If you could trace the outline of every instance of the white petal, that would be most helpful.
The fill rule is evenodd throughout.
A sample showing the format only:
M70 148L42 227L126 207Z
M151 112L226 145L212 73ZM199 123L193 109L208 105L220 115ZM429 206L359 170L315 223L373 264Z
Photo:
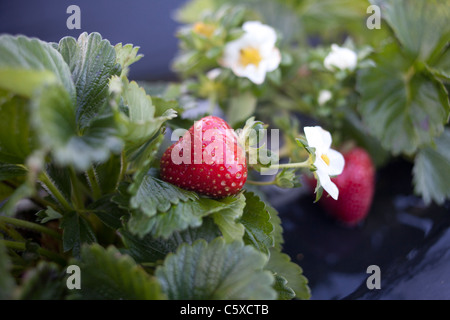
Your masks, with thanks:
M253 83L258 84L258 85L263 83L265 79L266 71L265 73L265 68L260 67L262 66L257 67L254 65L250 64L246 66L242 75L250 79Z
M273 71L278 68L279 65L281 61L281 55L280 51L276 48L274 48L271 50L271 54L267 57L265 58L266 66L266 71L269 72Z
M335 183L333 183L328 175L324 172L320 170L317 170L316 173L319 179L320 183L323 188L332 198L336 200L338 199L339 191Z
M343 70L345 69L354 70L357 64L357 56L355 52L347 48L337 46L335 43L331 47L331 51L326 57L324 61L324 67L332 71L339 69Z
M318 151L326 153L329 148L330 148L332 140L331 135L329 132L323 129L319 126L315 126L313 127L304 127L304 130L308 145L317 149L316 151Z
M318 104L322 106L323 105L328 102L332 98L332 94L331 91L327 90L322 90L319 92L318 99Z
M269 46L274 46L277 38L275 30L273 28L258 21L248 21L243 24L242 28L246 33L251 34L251 37L260 43L265 44Z
M327 150L331 147L332 139L330 132L327 131L321 128L321 134L322 144L325 149L326 150Z
M345 164L345 160L342 154L334 149L330 149L327 153L328 159L329 157L330 163L328 173L331 176L335 176L341 174L344 168Z
M312 127L304 127L304 131L307 142L310 147L318 148L322 148L321 131L321 127L319 126L316 126Z

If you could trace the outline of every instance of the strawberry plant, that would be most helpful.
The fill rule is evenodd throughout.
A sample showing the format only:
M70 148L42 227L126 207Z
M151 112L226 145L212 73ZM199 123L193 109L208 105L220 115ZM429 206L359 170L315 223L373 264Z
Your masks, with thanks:
M2 299L308 299L310 295L308 285L301 268L282 252L283 239L281 221L276 210L255 193L243 187L247 177L246 146L240 143L244 136L239 136L221 118L207 117L194 123L183 139L168 148L167 130L175 129L182 106L175 100L149 94L138 83L127 78L130 65L140 59L139 46L112 44L97 33L82 33L79 38L65 37L58 43L48 43L34 38L4 35L0 36L0 176L1 180L0 251L0 291ZM210 160L205 158L200 164L175 164L171 151L191 136L194 148L184 153L191 157L196 149L193 142L200 142L200 153L215 143L223 147L231 157L222 162L224 155L213 149ZM81 290L70 286L67 271L75 266L79 268ZM206 140L199 137L193 128L200 125L200 134L209 128L217 131ZM247 128L263 127L259 121L248 121ZM233 165L228 162L239 157L241 161Z

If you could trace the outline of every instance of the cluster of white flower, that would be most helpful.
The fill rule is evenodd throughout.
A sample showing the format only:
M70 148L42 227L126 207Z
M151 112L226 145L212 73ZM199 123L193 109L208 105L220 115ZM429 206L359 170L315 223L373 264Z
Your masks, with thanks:
M236 76L241 77L246 77L256 84L263 84L267 73L275 70L279 65L281 61L281 54L279 50L276 46L277 36L274 29L257 21L247 21L242 27L244 34L239 38L226 44L221 62L222 66L231 69ZM304 127L305 136L309 146L315 148L315 160L313 164L316 168L315 173L316 178L325 191L334 199L338 199L339 191L336 185L332 182L331 177L336 176L342 173L345 163L343 155L339 152L331 148L332 139L330 133L319 126L313 127ZM324 67L330 71L345 70L353 71L356 67L357 63L357 56L355 52L349 49L333 44L331 47L331 51L324 60ZM321 90L319 94L318 101L319 105L323 105L332 98L332 93L328 90ZM209 76L214 77L218 70L213 70Z
M256 84L263 84L267 73L275 70L279 65L281 61L281 55L279 49L275 46L277 39L276 31L271 27L263 24L257 21L249 21L244 23L242 27L244 33L240 38L226 44L222 61L221 62L222 66L229 68L239 77L246 77Z

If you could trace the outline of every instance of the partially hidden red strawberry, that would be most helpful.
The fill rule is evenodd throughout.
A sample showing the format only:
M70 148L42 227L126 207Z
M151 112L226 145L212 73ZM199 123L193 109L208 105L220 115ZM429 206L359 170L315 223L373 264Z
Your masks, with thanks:
M214 198L220 198L236 194L241 190L247 179L247 167L245 154L238 144L233 130L223 119L213 116L207 116L195 122L193 126L175 143L164 152L160 164L160 175L163 180L178 186L184 189L193 191Z
M343 172L338 176L331 179L337 186L339 190L339 196L337 200L330 198L325 190L319 202L330 215L339 221L347 225L352 226L356 225L366 218L370 210L373 199L375 186L375 169L369 154L362 148L356 147L342 154L345 160L345 166Z

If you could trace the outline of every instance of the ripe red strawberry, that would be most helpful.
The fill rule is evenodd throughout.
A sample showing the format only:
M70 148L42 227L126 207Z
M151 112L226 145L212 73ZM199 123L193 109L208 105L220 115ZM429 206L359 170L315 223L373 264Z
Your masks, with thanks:
M236 194L241 190L247 179L247 166L244 152L239 145L232 129L223 119L212 116L207 116L198 121L175 143L164 152L160 164L160 175L163 180L176 185L184 189L215 198L220 198Z
M345 166L343 172L338 176L331 179L337 186L339 190L339 195L338 200L331 199L324 190L323 195L319 202L330 215L347 225L352 226L356 225L366 217L369 212L373 198L375 186L375 169L372 161L368 153L362 148L356 147L345 153L344 152Z

